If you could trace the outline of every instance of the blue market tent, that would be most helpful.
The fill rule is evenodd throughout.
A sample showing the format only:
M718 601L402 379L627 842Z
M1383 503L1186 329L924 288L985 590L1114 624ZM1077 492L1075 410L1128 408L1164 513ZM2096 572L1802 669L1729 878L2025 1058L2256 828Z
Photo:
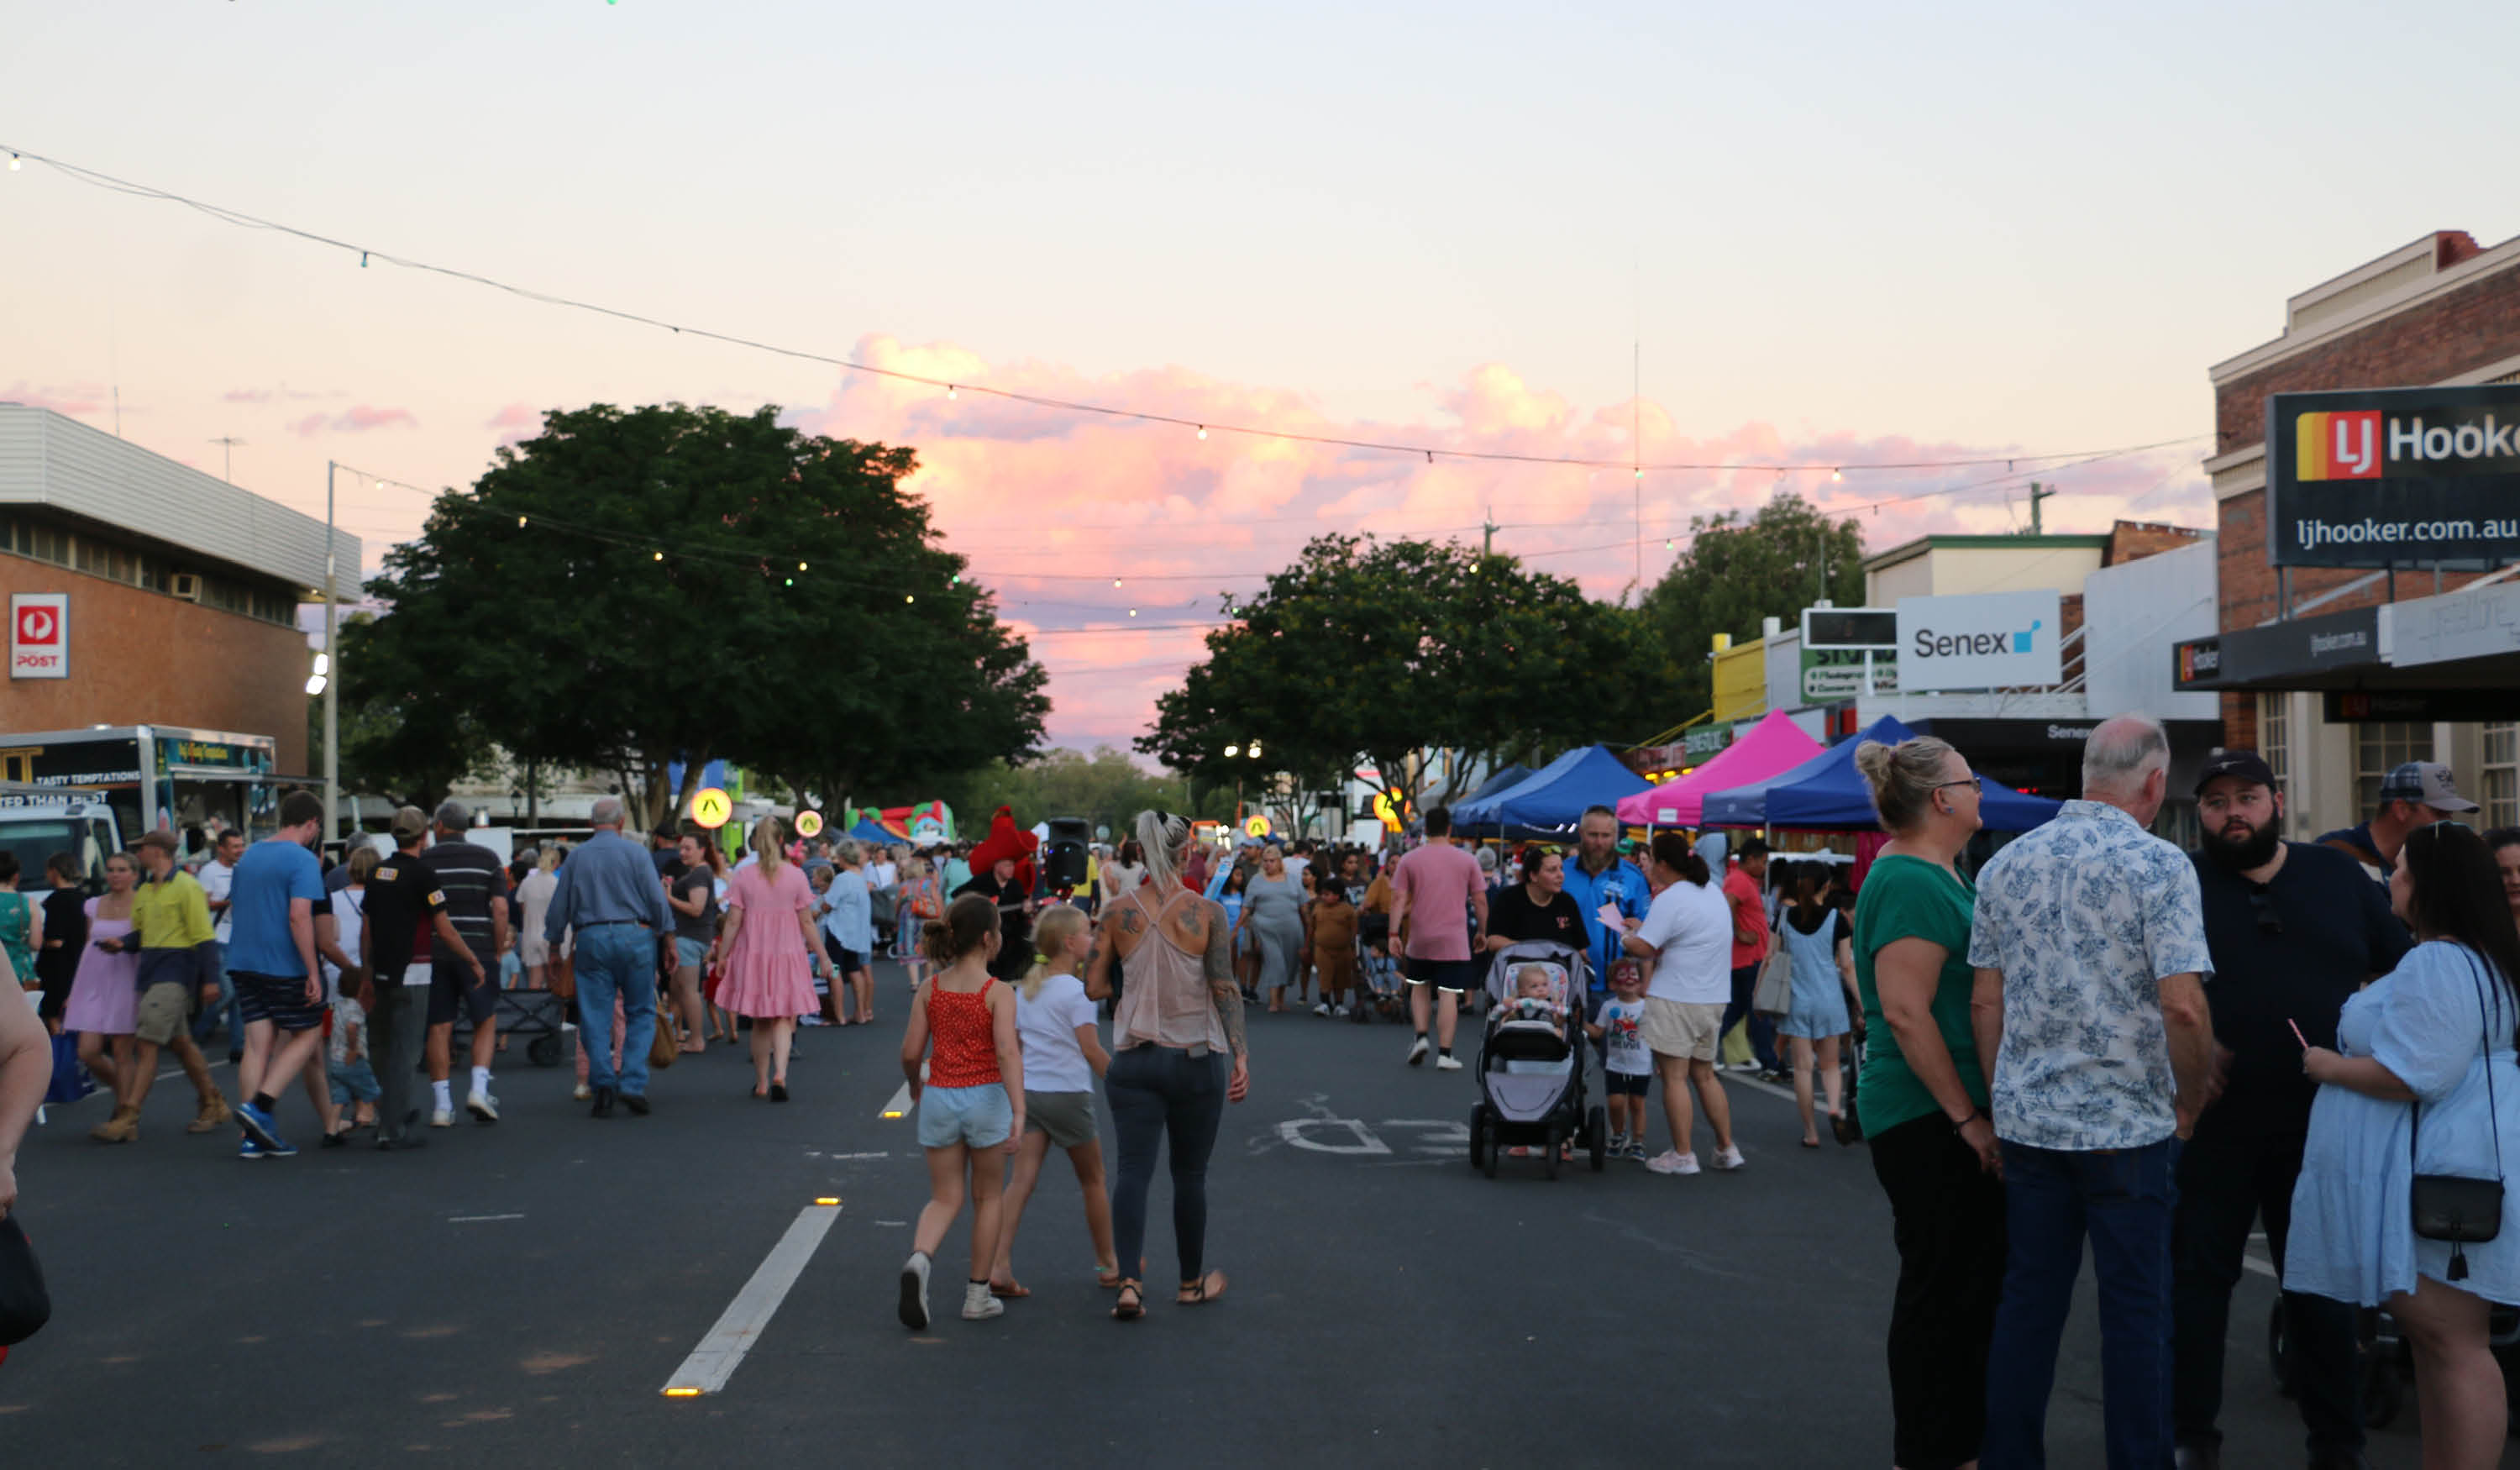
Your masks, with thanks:
M856 826L850 829L848 836L860 841L888 845L901 840L871 819L862 819Z
M1464 835L1498 835L1509 840L1566 838L1578 829L1584 810L1597 804L1614 807L1621 798L1648 788L1649 783L1626 766L1606 745L1572 748L1513 786L1463 802L1454 808L1455 830Z
M1893 717L1884 716L1869 728L1772 780L1706 795L1702 825L1844 830L1878 829L1868 784L1853 763L1856 749L1865 739L1892 743L1912 737L1913 733ZM1989 780L1981 798L1982 824L1989 831L2019 832L2036 827L2054 816L2061 803L2019 792Z
M1531 768L1514 763L1492 774L1462 804L1483 800L1509 789L1529 779L1533 773Z

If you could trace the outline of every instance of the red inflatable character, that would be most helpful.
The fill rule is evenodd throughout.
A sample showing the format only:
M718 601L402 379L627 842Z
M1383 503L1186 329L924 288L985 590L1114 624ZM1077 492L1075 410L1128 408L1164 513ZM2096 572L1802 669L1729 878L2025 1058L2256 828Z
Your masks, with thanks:
M1012 820L1011 806L1000 806L992 815L988 836L974 847L968 862L975 874L986 871L997 862L1006 859L1016 860L1014 882L1020 895L1033 893L1036 875L1033 858L1041 840L1035 833L1019 828Z

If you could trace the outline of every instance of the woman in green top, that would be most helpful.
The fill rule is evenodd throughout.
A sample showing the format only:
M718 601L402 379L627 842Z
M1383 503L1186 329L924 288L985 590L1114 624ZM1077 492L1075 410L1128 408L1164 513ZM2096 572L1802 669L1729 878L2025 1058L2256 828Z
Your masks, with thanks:
M42 941L41 913L34 901L19 891L21 864L16 854L0 849L0 952L4 952L12 974L22 988L32 990L40 985L32 962Z
M1858 1111L1870 1143L1873 1168L1893 1207L1896 1245L1902 1260L1887 1342L1894 1414L1894 1463L1906 1470L1953 1470L1975 1463L1984 1428L1987 1356L2004 1267L2003 1197L1984 1074L1972 1037L1969 1005L1974 974L1966 961L1974 892L1954 865L1980 823L1978 780L1947 741L1920 736L1890 746L1868 740L1855 754L1883 827L1893 835L1866 875L1855 912L1854 958L1868 1045L1858 1088Z

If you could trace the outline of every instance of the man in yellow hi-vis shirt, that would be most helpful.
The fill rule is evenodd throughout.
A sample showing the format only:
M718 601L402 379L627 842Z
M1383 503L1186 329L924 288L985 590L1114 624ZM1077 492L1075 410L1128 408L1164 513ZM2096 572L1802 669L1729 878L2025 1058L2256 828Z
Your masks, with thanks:
M140 1110L155 1081L158 1048L171 1049L200 1098L199 1112L186 1131L196 1134L211 1132L231 1119L231 1110L211 1079L204 1058L190 1035L188 1020L196 993L204 988L204 957L214 938L203 888L176 866L173 834L160 830L143 835L138 850L148 880L133 894L131 933L118 940L98 941L99 947L117 953L138 949L139 957L134 1064L125 1070L113 1117L90 1132L92 1136L107 1142L136 1142ZM203 998L205 1003L216 1000L214 980Z

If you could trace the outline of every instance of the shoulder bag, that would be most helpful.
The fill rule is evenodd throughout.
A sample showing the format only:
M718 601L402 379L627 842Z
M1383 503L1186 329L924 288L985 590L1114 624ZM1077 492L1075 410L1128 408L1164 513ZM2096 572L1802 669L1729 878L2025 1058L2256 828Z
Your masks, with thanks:
M41 1269L15 1215L0 1217L0 1358L5 1358L7 1348L29 1339L48 1322L52 1308Z
M2505 1187L2500 1171L2498 1115L2493 1080L2493 1019L2498 1007L2478 978L2490 1116L2494 1131L2496 1176L2491 1179L2416 1172L2411 1180L2410 1199L2413 1233L2422 1238L2450 1242L2452 1247L2448 1275L2451 1282L2466 1278L2468 1270L2462 1245L2496 1240L2501 1225ZM2415 1148L2422 1103L2418 1097L2413 1104L2409 1137L2410 1161L2420 1170Z
M1771 935L1773 944L1758 976L1751 1005L1752 1010L1763 1015L1782 1016L1790 1012L1792 997L1792 964L1784 933L1784 924L1781 919Z

